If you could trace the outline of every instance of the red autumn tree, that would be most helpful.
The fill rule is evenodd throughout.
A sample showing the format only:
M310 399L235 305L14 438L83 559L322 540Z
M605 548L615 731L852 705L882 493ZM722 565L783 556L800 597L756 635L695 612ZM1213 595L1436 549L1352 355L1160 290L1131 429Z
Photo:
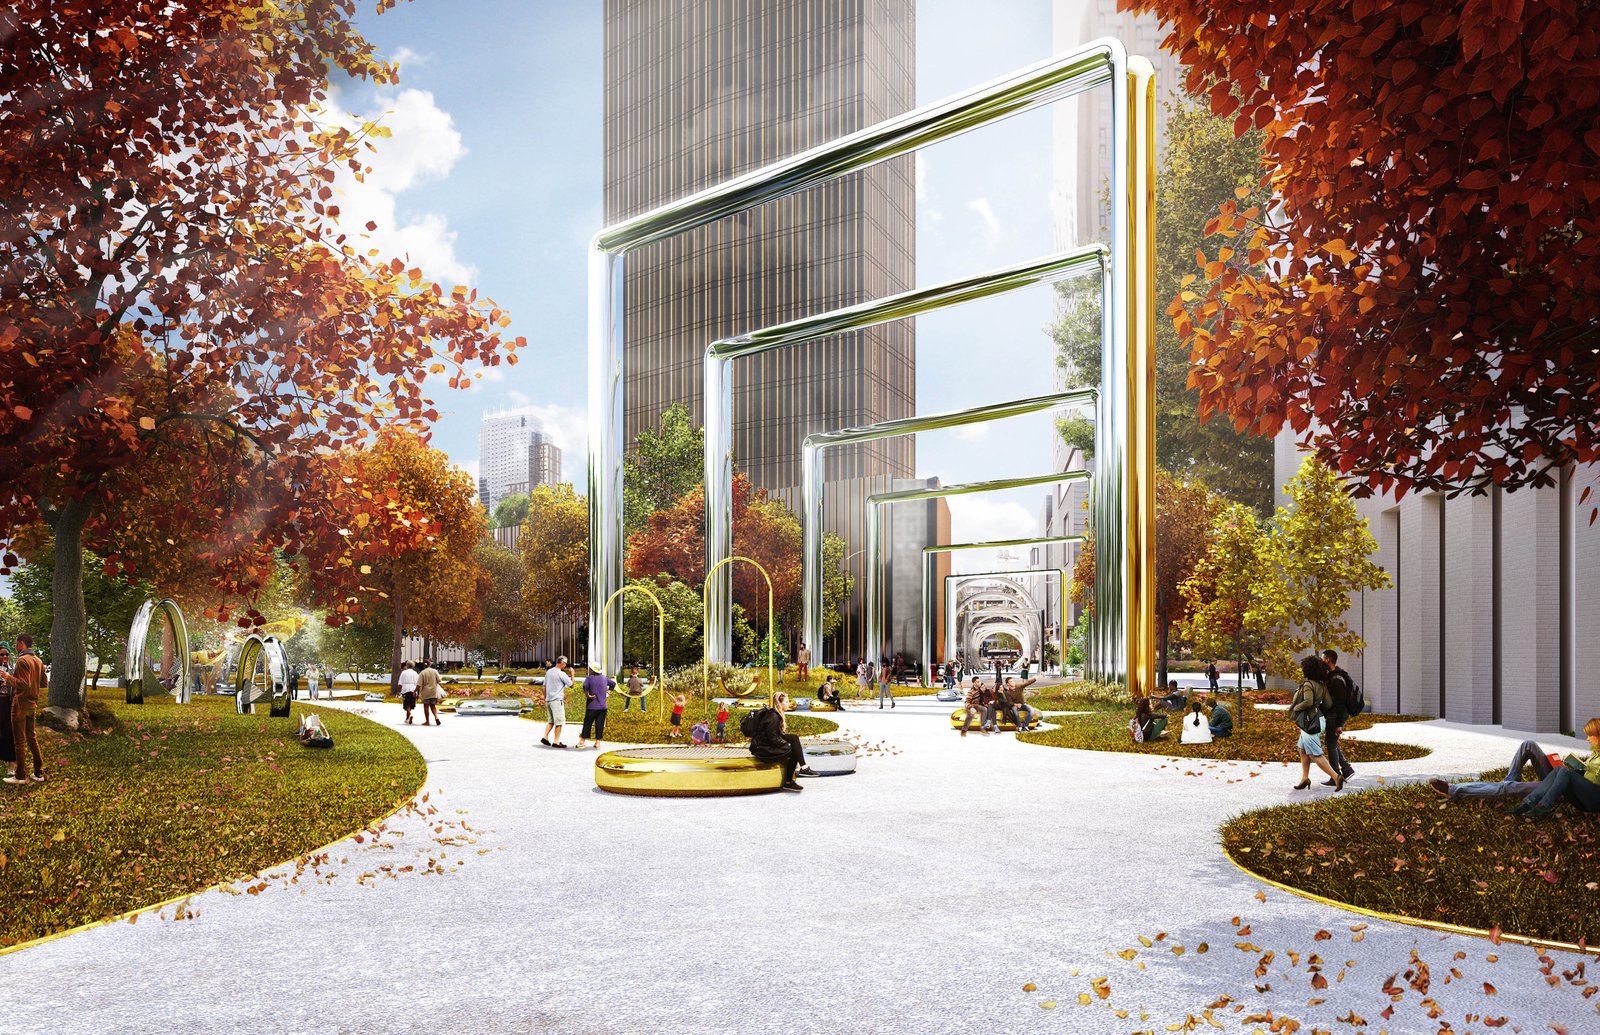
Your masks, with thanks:
M315 457L360 442L381 425L420 425L436 416L420 385L428 374L450 373L455 387L467 362L496 363L517 344L501 341L506 315L465 288L441 288L399 258L380 257L338 224L336 174L362 176L364 143L383 129L325 117L330 73L389 84L395 75L353 27L351 0L287 0L269 5L230 0L103 0L94 4L20 0L0 10L0 322L0 541L17 542L43 521L53 532L55 569L50 709L67 722L76 718L84 657L81 546L94 546L118 573L137 574L166 552L209 570L221 595L248 595L262 583L274 549L298 550L298 537L324 520L328 502L315 497Z
M1202 409L1227 415L1240 428L1273 435L1287 421L1329 463L1372 489L1547 484L1563 464L1600 458L1600 18L1585 0L1491 0L1448 6L1421 0L1341 0L1299 6L1258 0L1122 0L1122 8L1157 13L1172 29L1166 41L1189 67L1189 90L1207 92L1213 112L1236 115L1235 132L1265 131L1265 176L1277 199L1272 213L1225 203L1212 226L1224 239L1211 255L1199 254L1201 285L1175 300L1171 312L1192 353ZM1240 262L1269 270L1252 276Z
M776 617L791 617L802 595L802 538L799 523L781 501L771 499L742 473L736 473L733 480L733 552L759 562L771 579ZM664 573L694 586L702 583L705 577L704 488L698 485L669 508L652 514L644 528L631 535L627 545L626 572L629 578L649 578ZM735 562L732 566L734 600L744 607L755 627L763 628L769 614L766 582L752 566Z
M329 501L321 520L306 523L301 541L306 587L313 602L330 610L329 623L340 624L347 616L392 626L391 690L396 688L406 630L451 642L464 642L476 632L482 615L478 602L489 593L491 576L478 561L477 551L486 534L486 522L472 477L412 432L391 428L380 433L373 447L324 456L314 465L317 495Z

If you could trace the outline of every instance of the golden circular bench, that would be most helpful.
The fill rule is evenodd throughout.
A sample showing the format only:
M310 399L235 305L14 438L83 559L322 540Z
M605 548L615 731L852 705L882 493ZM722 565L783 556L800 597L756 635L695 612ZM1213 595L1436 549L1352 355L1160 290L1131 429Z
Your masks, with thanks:
M782 765L757 760L741 747L656 745L607 751L595 759L595 781L598 788L612 793L647 796L688 797L729 796L765 793L779 790L782 779Z
M1014 732L1018 728L1008 714L999 714L994 728L1001 732ZM960 730L966 718L967 710L964 706L951 713L951 727ZM1031 724L1025 729L1034 730L1039 728L1042 722L1040 712L1034 711L1031 714ZM982 718L981 714L973 719L972 729L978 729L982 723Z

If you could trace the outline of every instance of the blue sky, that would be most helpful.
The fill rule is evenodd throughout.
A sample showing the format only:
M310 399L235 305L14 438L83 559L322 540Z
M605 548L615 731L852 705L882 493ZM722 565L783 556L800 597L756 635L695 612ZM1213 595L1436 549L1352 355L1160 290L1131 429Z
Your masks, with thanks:
M402 62L402 86L379 93L362 86L341 91L339 104L364 116L383 112L394 133L374 159L379 175L345 203L348 211L378 213L389 232L379 243L408 253L441 279L465 279L508 309L530 344L515 368L501 367L467 392L434 391L442 415L434 441L464 466L476 466L478 415L485 409L527 404L543 407L565 452L564 470L582 486L585 390L586 246L601 216L601 3L415 0L381 16L363 14L363 28L386 55ZM1037 111L926 150L919 176L917 281L924 284L1047 253L1052 249L1050 114ZM1051 386L1053 353L1044 329L1053 315L1048 288L972 305L918 322L918 411L931 412L1043 392ZM1045 0L992 1L976 19L970 2L923 0L918 5L918 103L926 103L1050 55L1050 4ZM1036 472L1049 461L1050 430L1044 417L968 433L947 432L918 439L918 474L960 481ZM953 513L957 538L1026 533L1036 525L1042 489L962 501Z

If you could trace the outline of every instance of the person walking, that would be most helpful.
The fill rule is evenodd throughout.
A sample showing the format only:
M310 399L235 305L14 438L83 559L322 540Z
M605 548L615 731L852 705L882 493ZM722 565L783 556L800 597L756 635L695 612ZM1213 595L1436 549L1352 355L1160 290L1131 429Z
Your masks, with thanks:
M774 695L772 706L765 706L745 719L741 727L749 738L748 749L751 755L761 761L780 764L783 770L781 788L788 791L799 791L803 789L795 779L796 775L815 776L815 772L805 765L803 748L799 736L786 731L785 713L789 710L789 696L781 691Z
M320 669L316 664L310 664L307 669L306 675L310 700L314 701L318 699L319 693L320 675Z
M1028 680L1030 670L1032 662L1031 657L1021 659L1021 665L1019 674L1019 678L1023 680Z
M891 710L895 707L893 692L894 678L894 670L887 664L879 668L878 707L882 710L884 701L888 700Z
M1215 695L1219 688L1219 682L1220 674L1215 662L1215 660L1211 660L1208 665L1205 673L1208 681L1210 694Z
M798 677L801 682L807 681L812 657L812 652L803 640L796 655L798 671Z
M565 709L564 695L567 688L573 684L573 680L567 672L568 660L566 656L559 656L553 667L547 668L544 677L544 697L547 710L547 725L540 742L547 747L565 748L562 738Z
M402 665L397 681L404 713L404 724L413 724L413 712L416 704L419 679L419 675L411 661L404 661Z
M609 693L615 686L615 682L597 670L589 672L582 685L586 701L585 715L577 747L580 751L585 748L585 740L591 748L598 749L603 736Z
M1344 783L1343 775L1335 770L1325 757L1321 737L1324 727L1324 716L1331 705L1331 699L1326 686L1328 672L1325 663L1315 655L1308 655L1301 663L1303 678L1294 693L1290 707L1290 714L1298 729L1297 749L1302 767L1302 779L1293 789L1302 790L1310 786L1309 773L1313 762L1331 778L1335 791L1342 790Z
M12 690L11 724L15 761L14 773L5 778L5 782L19 784L28 781L27 766L31 754L33 770L30 778L35 782L44 782L42 759L36 736L35 720L39 693L47 684L47 676L42 662L33 651L31 634L22 634L17 637L18 656L14 664L13 672L5 677Z
M1326 648L1321 656L1328 671L1327 689L1332 703L1326 714L1325 751L1330 764L1346 782L1354 775L1353 767L1344 756L1340 739L1343 729L1350 719L1350 707L1354 694L1354 685L1348 673L1337 666L1337 652ZM1324 782L1326 786L1333 786L1332 780Z
M872 663L863 661L858 667L858 678L859 698L865 699L875 686L875 667Z
M431 661L423 660L424 667L418 675L417 700L422 704L424 713L423 725L429 725L430 715L435 726L440 725L437 709L437 704L442 695L442 688L440 674Z

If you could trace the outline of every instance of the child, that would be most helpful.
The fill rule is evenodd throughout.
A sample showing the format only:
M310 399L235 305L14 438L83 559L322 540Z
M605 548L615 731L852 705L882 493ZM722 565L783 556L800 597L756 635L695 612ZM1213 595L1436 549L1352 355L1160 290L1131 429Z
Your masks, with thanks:
M724 701L720 706L715 718L715 743L726 744L726 726L730 717L730 706Z
M707 726L704 722L698 722L691 727L690 735L692 743L697 746L703 746L707 744L709 737L709 730Z
M669 739L682 739L681 723L687 700L686 695L679 693L674 693L670 695L673 705L671 716L671 730L669 734Z

